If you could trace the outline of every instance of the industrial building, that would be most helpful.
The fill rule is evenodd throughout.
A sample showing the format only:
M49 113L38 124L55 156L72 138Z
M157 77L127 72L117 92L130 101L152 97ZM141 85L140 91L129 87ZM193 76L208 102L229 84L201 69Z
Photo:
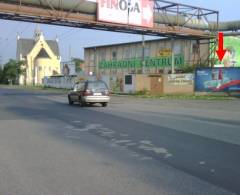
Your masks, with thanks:
M160 39L134 42L106 45L95 46L84 48L85 70L89 73L91 72L96 75L107 83L112 91L117 92L124 92L126 93L147 90L157 94L168 93L193 93L193 74L182 74L176 75L173 73L181 73L186 66L196 67L202 64L206 64L209 59L209 43L203 40L177 39L162 38Z
M126 43L106 45L95 46L89 47L84 48L85 71L92 72L99 75L114 75L135 74L139 74L143 73L148 74L156 74L166 72L177 72L182 68L186 66L198 66L204 63L206 63L209 57L209 44L203 41L199 41L186 39L173 39L165 38L163 39L159 39Z

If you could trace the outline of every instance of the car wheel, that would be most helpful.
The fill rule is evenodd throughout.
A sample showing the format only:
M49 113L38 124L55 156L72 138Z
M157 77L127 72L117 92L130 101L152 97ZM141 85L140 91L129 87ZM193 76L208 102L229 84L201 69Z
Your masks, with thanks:
M83 98L79 98L79 103L80 107L84 107L85 106L85 102L81 99Z
M106 103L102 103L102 107L107 107L108 104L105 102Z
M69 95L68 97L68 101L69 105L73 105L73 101L71 99Z
M95 104L93 103L88 103L89 106L93 106Z

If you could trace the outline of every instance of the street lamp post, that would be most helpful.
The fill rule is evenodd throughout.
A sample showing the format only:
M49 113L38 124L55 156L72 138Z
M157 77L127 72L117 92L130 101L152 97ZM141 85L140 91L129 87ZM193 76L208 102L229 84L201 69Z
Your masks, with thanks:
M94 51L94 61L95 71L95 75L98 79L99 75L99 68L97 62L97 49L95 46Z
M145 74L145 38L143 33L142 36L142 74Z
M171 41L171 73L174 74L175 72L175 62L174 47L174 38L172 38Z

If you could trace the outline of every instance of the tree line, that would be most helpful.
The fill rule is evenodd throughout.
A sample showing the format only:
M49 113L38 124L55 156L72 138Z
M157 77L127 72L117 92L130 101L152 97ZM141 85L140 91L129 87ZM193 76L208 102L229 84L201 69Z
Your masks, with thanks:
M0 68L0 83L3 84L18 84L19 78L20 75L24 73L24 68L23 70L22 66L24 63L23 61L19 61L11 59L5 64L4 63L3 69L1 65Z

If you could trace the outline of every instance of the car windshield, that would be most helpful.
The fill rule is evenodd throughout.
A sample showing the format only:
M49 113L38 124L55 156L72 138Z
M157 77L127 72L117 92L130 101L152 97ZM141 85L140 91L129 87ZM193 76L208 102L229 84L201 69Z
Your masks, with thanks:
M88 89L92 90L93 91L100 91L107 90L108 89L105 83L101 81L89 81L88 84Z

